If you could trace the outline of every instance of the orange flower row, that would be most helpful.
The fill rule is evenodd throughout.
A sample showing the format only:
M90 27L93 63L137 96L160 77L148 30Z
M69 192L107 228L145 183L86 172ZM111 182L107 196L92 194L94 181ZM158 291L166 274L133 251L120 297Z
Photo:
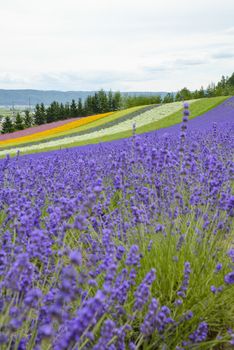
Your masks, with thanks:
M7 146L5 145L18 144L25 143L35 141L37 141L37 139L46 139L46 137L57 134L61 132L67 131L90 123L97 120L108 116L114 112L107 112L109 113L105 113L91 116L76 120L61 126L57 127L47 130L35 133L30 135L24 136L17 138L0 141L0 147Z

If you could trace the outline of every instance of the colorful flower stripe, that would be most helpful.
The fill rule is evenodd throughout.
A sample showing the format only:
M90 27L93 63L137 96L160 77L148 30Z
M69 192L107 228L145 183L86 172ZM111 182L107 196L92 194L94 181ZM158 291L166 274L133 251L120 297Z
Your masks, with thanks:
M76 120L64 125L54 128L50 130L45 130L45 131L33 134L18 138L2 141L0 141L0 146L4 147L3 146L11 144L16 144L34 140L38 137L44 137L75 128L79 126L82 126L86 124L90 123L94 121L108 116L114 112L108 112L110 113L105 113L97 115L95 115Z
M159 130L151 133L109 143L13 158L7 157L0 161L0 303L1 322L0 342L2 350L69 350L74 349L91 350L185 350L232 349L234 344L234 245L233 238L234 198L232 194L233 180L233 107L224 104L203 115L188 122L189 110L185 103L181 123L166 130Z
M89 132L95 128L95 129L108 124L114 122L118 123L122 118L126 118L130 117L133 113L137 113L139 114L147 108L149 108L149 106L136 106L138 107L133 107L123 110L117 111L112 114L104 119L100 119L98 120L83 126L76 128L72 129L72 133L68 130L55 135L54 137L53 135L47 138L51 138L58 137L60 138L64 136L72 136L74 132L74 134Z
M0 141L1 141L18 138L21 137L26 136L55 128L78 120L78 118L69 118L69 119L57 121L55 122L44 124L27 128L23 130L17 131L15 131L11 133L4 134L0 134Z
M99 130L105 129L118 124L122 123L123 121L130 120L134 118L138 115L150 110L151 109L155 108L155 105L149 105L147 106L135 107L115 112L109 116L105 118L100 119L88 124L66 131L54 134L44 137L37 138L32 141L25 142L19 144L20 147L29 146L38 144L42 144L51 140L52 141L62 139L65 137L69 137L69 138L80 135L89 134ZM11 149L13 145L8 145L8 147L5 146L4 149ZM16 143L15 147L19 146Z
M130 120L125 121L111 127L105 128L104 124L103 129L87 134L82 135L78 135L71 137L65 137L61 139L53 140L32 145L17 147L21 152L25 152L29 151L36 150L53 147L65 146L65 145L83 141L87 140L91 140L100 137L100 141L103 136L119 133L131 129L134 123L138 127L145 125L164 118L181 109L182 105L181 102L173 102L175 103L170 103L154 108L149 111L142 113L138 115L134 118ZM4 154L13 154L16 152L16 147L15 149L11 149L0 151L0 156ZM193 103L198 100L192 100L187 102Z

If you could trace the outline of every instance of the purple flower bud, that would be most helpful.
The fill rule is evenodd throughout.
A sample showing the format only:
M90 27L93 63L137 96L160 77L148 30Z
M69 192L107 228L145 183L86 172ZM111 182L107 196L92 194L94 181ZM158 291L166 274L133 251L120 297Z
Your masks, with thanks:
M210 288L211 292L215 294L217 291L216 287L212 285Z
M70 257L71 262L76 265L82 265L82 255L80 251L76 250L75 250L71 252L69 257Z
M222 264L220 263L219 263L216 265L215 272L219 272L222 268Z
M226 275L225 274L224 280L226 284L234 284L234 271L231 272Z
M8 338L7 335L3 334L5 333L0 333L0 346L2 344L6 344L8 342Z
M129 253L126 260L126 265L131 266L138 265L140 261L139 247L136 245L132 245L134 246L131 246Z
M197 343L205 341L207 337L208 333L208 326L206 322L201 322L198 327L196 331L189 336L189 338L192 342L193 343Z
M234 248L232 248L228 251L228 255L231 259L234 264Z
M47 338L51 337L53 333L53 329L51 325L47 324L48 325L41 326L39 329L39 333L42 337L43 338Z

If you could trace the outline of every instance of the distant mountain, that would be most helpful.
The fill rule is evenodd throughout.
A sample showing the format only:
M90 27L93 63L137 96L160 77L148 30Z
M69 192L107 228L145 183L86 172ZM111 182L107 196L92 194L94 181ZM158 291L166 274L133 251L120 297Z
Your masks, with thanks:
M30 104L33 106L38 103L43 103L48 106L52 101L57 101L60 103L64 103L69 102L73 99L77 101L81 97L83 101L88 95L93 95L96 91L67 91L45 90L46 91L40 90L23 89L15 90L10 90L0 89L0 106L13 106L11 105L20 106L26 106ZM168 92L122 92L122 94L133 95L139 96L140 95L156 95L165 96Z

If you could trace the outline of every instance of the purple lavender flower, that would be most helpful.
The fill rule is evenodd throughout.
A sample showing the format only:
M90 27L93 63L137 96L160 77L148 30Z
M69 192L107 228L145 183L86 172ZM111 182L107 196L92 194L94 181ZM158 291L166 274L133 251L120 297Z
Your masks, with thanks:
M189 279L191 271L190 264L189 262L185 262L184 265L184 276L182 284L180 288L177 293L177 295L183 298L185 298L189 283Z
M226 284L234 284L234 271L231 272L226 275L225 274L224 280Z
M217 288L216 287L212 285L210 288L211 292L215 294L217 292Z
M163 333L168 324L173 323L173 320L169 317L170 313L170 309L168 307L164 306L160 309L157 301L154 297L149 305L149 309L147 314L141 326L141 333L146 336L152 335L156 329L159 333Z
M25 305L35 308L38 307L38 303L39 301L42 297L42 293L40 289L36 288L31 290L27 293L25 298L24 301Z
M121 260L125 251L125 248L122 246L118 246L116 256L118 260Z
M80 251L76 250L72 251L71 250L70 256L69 256L72 263L76 265L81 265L82 263L82 255Z
M217 273L223 269L224 259L217 261L219 257L224 257L222 239L229 241L232 233L233 199L231 182L234 176L233 149L233 97L213 110L189 121L189 105L185 103L181 126L177 125L142 135L136 135L135 129L133 138L46 153L25 156L9 157L0 160L0 311L3 322L0 335L0 344L5 348L17 347L21 350L31 347L36 350L47 343L55 350L99 348L111 350L132 349L141 346L140 339L145 342L144 346L166 348L167 339L171 348L199 348L200 343L207 341L208 325L203 321L192 331L188 331L200 316L199 308L193 303L194 320L187 304L196 299L200 284L206 283L214 267L214 279L221 277ZM228 253L230 271L225 273L224 286L217 284L209 286L206 309L210 309L209 341L220 343L216 339L217 333L223 335L223 339L233 343L233 329L226 336L222 325L230 326L230 320L225 315L225 305L220 305L223 318L212 321L212 317L218 295L222 292L224 300L232 288L234 255L232 247ZM192 256L193 261L184 264L184 270L180 286L173 278L167 289L165 283L172 273L180 279L180 261L187 256ZM176 343L181 336L180 330L193 333L181 345ZM201 274L191 271L193 262L201 264ZM155 282L155 270L148 272L148 266L156 266L160 279ZM170 302L171 309L160 304L162 300ZM183 248L188 239L189 252ZM189 290L190 281L196 288ZM151 239L155 243L152 250ZM139 281L142 274L146 277Z
M5 333L0 333L0 346L2 344L6 344L8 342L8 338L7 335L3 334Z
M222 267L222 265L223 264L219 263L216 265L215 272L217 272L221 271Z
M116 327L115 322L114 322L111 320L106 320L104 323L104 324L101 329L101 335L98 342L93 348L93 350L105 350L109 349L110 344L109 343L114 335L115 333Z
M134 246L131 246L130 250L127 256L126 263L126 265L131 266L139 265L140 260L139 247L136 245L132 245Z
M139 286L134 294L135 297L134 310L142 310L142 309L147 302L149 298L150 294L150 287L155 279L156 278L155 271L153 268L146 276L142 282Z
M192 342L193 343L197 343L205 341L207 337L208 333L208 324L205 322L201 322L198 327L189 337L189 338Z
M53 334L53 329L51 325L47 324L48 325L44 325L39 328L39 333L42 338L50 338Z
M228 255L231 259L234 264L234 248L232 248L228 251Z

